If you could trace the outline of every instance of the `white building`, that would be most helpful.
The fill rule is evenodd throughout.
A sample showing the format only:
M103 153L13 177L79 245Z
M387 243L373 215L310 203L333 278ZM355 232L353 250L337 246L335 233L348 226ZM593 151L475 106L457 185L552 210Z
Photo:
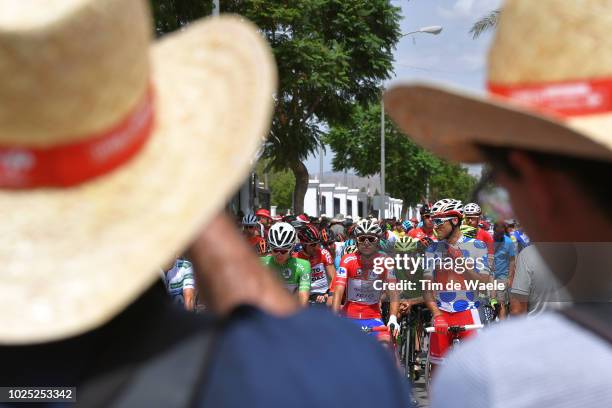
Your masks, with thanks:
M304 203L304 212L311 216L323 216L331 218L338 214L355 218L360 217L366 217L372 210L379 211L381 199L379 196L370 197L367 192L362 191L330 183L326 184L322 184L317 180L310 180ZM403 218L403 200L397 199L386 196L384 214L384 218ZM373 201L373 205L370 209L369 202Z

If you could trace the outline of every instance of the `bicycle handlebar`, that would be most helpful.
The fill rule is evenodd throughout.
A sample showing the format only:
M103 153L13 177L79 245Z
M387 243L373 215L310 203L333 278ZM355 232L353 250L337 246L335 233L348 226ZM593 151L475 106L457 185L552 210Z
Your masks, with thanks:
M449 326L446 331L455 331L459 332L480 329L484 327L484 325L480 324L469 324L471 325L455 326ZM435 331L435 327L428 327L424 330L428 333L436 332Z
M362 331L367 333L374 332L388 332L390 333L395 330L395 324L391 324L391 327L383 326L378 326L370 328L368 327L362 327Z

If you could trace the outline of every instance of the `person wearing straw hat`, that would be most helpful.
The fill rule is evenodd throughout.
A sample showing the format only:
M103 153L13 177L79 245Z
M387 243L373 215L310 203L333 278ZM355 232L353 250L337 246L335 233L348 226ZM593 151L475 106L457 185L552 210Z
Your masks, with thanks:
M317 311L302 311L252 253L230 217L219 212L245 176L270 124L277 75L271 51L257 28L240 17L220 17L196 22L154 44L147 0L56 0L48 2L0 0L0 163L0 257L2 261L0 293L0 385L9 386L77 387L69 397L86 407L279 406L310 407L325 404L347 406L363 400L396 407L409 405L408 391L386 354L346 323ZM186 257L193 261L197 283L214 315L197 316L172 305L158 276L159 267L189 246ZM346 371L368 378L372 396L354 394L354 385L345 375ZM7 401L4 388L0 400Z
M478 338L461 345L434 378L431 391L431 407L493 407L612 406L612 311L609 301L612 297L612 247L612 190L601 184L612 177L612 37L611 0L560 1L550 0L510 0L503 5L498 30L488 58L488 97L481 97L421 83L399 84L388 90L384 97L385 109L402 130L414 140L443 158L464 163L487 162L493 170L490 176L510 194L510 207L502 190L475 192L474 199L495 209L501 219L512 216L514 211L552 271L576 301L585 303L556 312L545 313L533 319L513 319L484 331ZM544 241L556 243L546 247Z

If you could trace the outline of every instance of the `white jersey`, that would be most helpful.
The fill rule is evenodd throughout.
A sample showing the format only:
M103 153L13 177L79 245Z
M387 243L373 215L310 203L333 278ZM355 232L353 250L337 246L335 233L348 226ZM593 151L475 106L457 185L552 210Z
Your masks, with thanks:
M173 267L164 274L164 281L169 294L175 303L184 304L183 289L195 289L195 283L193 270L191 262L187 261L188 260L177 259Z

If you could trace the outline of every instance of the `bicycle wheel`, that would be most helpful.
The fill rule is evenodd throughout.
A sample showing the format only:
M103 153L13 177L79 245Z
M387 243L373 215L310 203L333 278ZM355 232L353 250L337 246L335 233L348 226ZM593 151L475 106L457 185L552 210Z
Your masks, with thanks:
M407 347L405 360L406 370L407 377L412 381L417 381L416 375L415 366L417 360L415 351L416 347L416 327L413 320L409 326L408 336L407 343Z

